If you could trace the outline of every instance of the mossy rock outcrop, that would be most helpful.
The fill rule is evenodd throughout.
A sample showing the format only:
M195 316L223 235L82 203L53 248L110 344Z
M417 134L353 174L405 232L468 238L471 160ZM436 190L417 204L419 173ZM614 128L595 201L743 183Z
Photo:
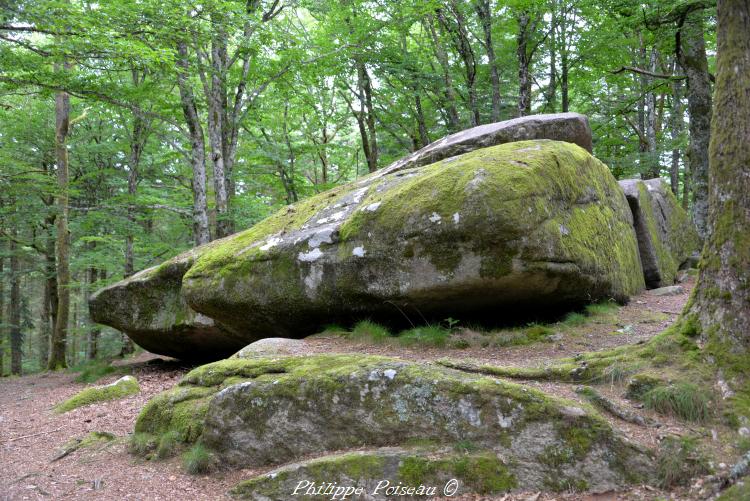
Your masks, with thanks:
M430 319L488 317L496 321L526 307L541 310L574 306L606 297L623 301L644 287L632 217L625 197L607 167L574 143L537 139L489 147L428 165L377 173L290 206L244 232L213 242L95 294L90 302L93 319L129 333L136 342L154 352L186 358L228 355L260 337L304 337L330 322L348 323L364 318L387 321L407 315ZM211 328L195 328L199 317Z
M383 357L356 355L316 355L223 360L194 369L173 389L150 400L137 420L135 433L155 444L165 435L187 446L200 442L225 466L240 468L290 463L304 456L361 447L375 448L417 443L431 450L407 449L381 457L380 452L337 470L336 461L328 459L326 468L345 475L366 463L394 473L388 464L411 462L412 468L400 468L389 478L436 481L459 467L460 455L434 452L436 447L451 450L464 449L478 455L470 460L492 466L506 481L495 489L473 486L479 491L525 488L565 489L572 486L583 489L603 489L647 479L651 463L649 455L620 437L592 407L546 395L539 391L503 381L433 365Z
M634 222L645 281L649 288L657 288L674 284L678 270L700 246L698 234L687 213L680 205L670 189L662 179L658 178L644 181L638 180L625 180L618 182L624 191L633 214Z

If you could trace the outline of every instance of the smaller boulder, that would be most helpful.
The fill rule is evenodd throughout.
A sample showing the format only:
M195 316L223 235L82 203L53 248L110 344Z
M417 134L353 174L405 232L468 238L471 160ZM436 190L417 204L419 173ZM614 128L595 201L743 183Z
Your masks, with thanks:
M644 181L633 179L619 181L631 208L644 276L647 287L653 289L674 284L679 269L691 256L699 246L699 238L695 228L671 191L662 179L658 178Z
M64 413L72 410L76 408L101 402L123 398L130 395L136 394L141 390L137 381L133 376L127 375L108 385L89 388L83 390L67 400L57 405L54 410L58 413Z
M273 337L275 338L266 338L253 342L236 353L231 358L238 358L243 359L267 356L276 356L297 355L304 354L304 341L296 339Z

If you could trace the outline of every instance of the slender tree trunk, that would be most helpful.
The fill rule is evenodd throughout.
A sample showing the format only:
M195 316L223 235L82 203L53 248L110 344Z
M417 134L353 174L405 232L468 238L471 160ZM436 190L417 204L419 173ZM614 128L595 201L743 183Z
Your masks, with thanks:
M98 353L98 342L101 329L96 323L92 323L89 329L88 333L86 357L89 360L96 360ZM89 290L93 290L94 286L98 279L97 269L91 266L88 270L88 280Z
M439 20L447 32L451 33L454 45L463 63L465 72L468 98L468 104L471 111L471 125L476 126L480 124L481 120L477 101L476 90L476 59L469 38L464 17L461 8L455 0L450 0L450 9L453 15L453 22L447 18L443 9L437 9L436 12Z
M501 121L501 105L500 80L496 57L492 37L492 18L490 0L478 0L475 4L475 8L483 30L485 50L488 58L488 64L490 72L490 79L492 90L492 113L491 117L493 122Z
M20 263L18 246L15 240L17 236L17 230L14 225L11 230L10 255L10 296L9 321L11 357L11 374L17 375L21 375L22 371L22 357L23 333L21 327L21 313L22 303L20 287Z
M688 162L690 166L692 198L692 217L700 236L704 239L708 236L708 204L709 188L708 183L710 128L712 108L711 90L705 46L703 26L703 12L699 10L689 14L680 30L681 42L679 60L688 78L688 103L690 142L688 153Z
M3 253L4 249L4 242L0 239L0 378L5 374L5 348L6 330L5 321L6 317L5 306L5 278L4 269L5 257Z
M519 117L531 114L531 85L530 64L528 46L530 35L530 14L524 10L517 18L518 27L517 42L518 75L519 83L519 94L517 111Z
M558 21L557 0L553 0L553 7L550 16L551 16L548 42L549 48L549 57L550 61L549 70L549 81L546 96L546 103L545 108L552 113L556 113L557 103L557 41Z
M369 146L365 151L369 172L376 172L378 163L378 149L375 125L375 119L372 96L371 79L364 63L359 58L356 62L357 72L357 79L360 104L360 114L366 126L367 143Z
M55 147L57 166L57 177L58 185L56 221L57 231L56 251L57 263L58 306L55 326L52 334L51 349L48 365L49 370L55 370L67 367L66 358L66 346L70 305L70 274L69 265L70 237L68 228L69 196L69 182L67 142L70 118L70 102L69 95L65 92L57 92L55 102L56 118Z
M420 142L420 147L426 146L431 143L425 121L421 100L420 96L415 89L415 106L417 125Z
M205 90L208 108L208 132L213 168L214 190L216 214L216 237L220 238L230 234L228 220L229 216L228 211L227 177L225 166L226 137L225 132L229 124L225 123L227 119L226 112L226 90L224 82L227 72L227 59L226 34L223 29L221 17L216 14L211 17L215 32L211 44L211 73L210 84Z
M448 121L447 126L449 132L457 132L460 128L460 121L456 105L456 95L452 79L448 57L444 47L435 27L435 21L433 16L428 14L426 24L432 38L434 51L442 70L443 74L445 98L445 110Z
M646 154L646 169L645 173L648 179L659 177L660 173L660 166L656 148L657 148L656 134L657 110L656 95L653 90L649 90L646 94L645 99L646 114L645 119L645 134L647 142L646 145L647 149ZM655 72L657 59L657 51L653 47L650 53L648 67L650 71ZM646 78L646 84L649 88L652 82L650 78Z
M742 368L747 366L747 359L750 349L750 237L750 114L750 6L748 0L718 0L717 46L718 44L715 96L715 107L711 128L708 213L708 236L704 250L699 278L688 311L696 316L702 327L702 349L724 373L726 379L739 387L747 384L748 374Z
M682 133L684 125L682 103L682 80L675 80L673 83L673 101L671 113L671 137L674 144L672 155L670 173L670 182L673 193L678 197L680 194L679 186L680 162L680 149L677 144Z
M177 46L178 57L177 64L179 68L177 78L183 112L188 129L191 143L191 164L193 176L192 180L193 202L193 233L195 244L200 245L207 243L211 240L209 228L206 186L205 144L204 134L192 89L188 80L188 74L189 68L187 47L184 42L179 42Z

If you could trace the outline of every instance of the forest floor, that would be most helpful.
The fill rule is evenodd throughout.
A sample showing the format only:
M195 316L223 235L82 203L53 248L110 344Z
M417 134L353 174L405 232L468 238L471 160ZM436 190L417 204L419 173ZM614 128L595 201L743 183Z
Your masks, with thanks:
M75 374L61 372L3 379L0 383L0 500L51 499L136 499L143 500L230 499L225 493L238 482L259 474L265 470L243 470L196 476L184 473L179 458L161 461L146 461L128 453L127 442L139 411L152 396L174 385L192 367L173 360L165 360L149 353L142 353L135 358L122 362L123 368L140 382L141 393L119 400L82 407L61 415L54 412L53 407L84 388L85 384L74 382ZM524 346L452 348L409 347L358 342L333 335L319 335L306 339L300 350L305 353L355 352L387 355L416 360L430 360L450 358L504 366L535 366L583 352L643 343L670 325L682 310L693 284L692 280L683 284L683 292L670 296L657 296L647 290L633 298L629 304L601 317L595 317L577 327L560 329L553 342L540 342ZM467 497L450 499L484 499L545 501L552 500L576 500L697 499L696 488L665 492L651 486L639 486L622 492L594 495L574 494L517 493L493 497ZM694 429L682 422L638 408L637 412L663 424L658 428L638 426L605 414L612 424L633 441L653 448L665 435L705 434L706 430ZM82 438L92 431L113 433L116 439L76 450L56 460L69 441ZM526 383L546 392L580 401L573 384L527 381ZM597 391L623 407L633 409L633 404L621 397L622 387L614 385L599 385ZM723 458L727 454L717 442L714 458ZM101 379L97 384L114 382L120 374Z

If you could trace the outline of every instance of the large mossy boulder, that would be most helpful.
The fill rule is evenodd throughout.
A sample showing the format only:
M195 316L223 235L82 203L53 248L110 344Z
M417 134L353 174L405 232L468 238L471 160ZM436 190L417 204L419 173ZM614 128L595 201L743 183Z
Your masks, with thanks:
M461 469L460 457L444 451L470 450L476 455L469 458L496 470L496 490L544 488L558 490L572 488L602 490L647 479L651 462L650 456L618 435L591 407L543 394L537 390L487 377L433 365L390 358L358 355L316 355L309 356L234 358L202 366L187 374L177 387L150 400L137 420L135 433L155 444L164 436L176 438L187 446L199 442L222 464L235 468L285 464L306 456L363 447L375 451L361 456L359 461L337 461L335 456L323 460L329 472L345 475L353 471L375 478L405 461L414 467L398 469L391 479L429 477L433 480ZM377 448L409 444L423 446L431 450L408 449L382 455ZM255 480L260 493L271 488L267 480ZM471 474L463 469L463 482L471 484ZM361 469L366 463L372 467L369 473ZM285 499L283 493L270 499Z
M649 288L658 288L674 284L678 270L700 246L699 238L696 229L670 189L661 178L643 181L639 180L624 180L619 182L626 196L632 211L645 281Z
M497 321L525 307L541 311L607 298L623 301L645 286L628 202L606 166L576 144L537 139L489 147L427 165L374 174L287 207L248 230L200 248L97 293L90 302L93 319L130 333L135 341L152 351L181 357L229 354L260 337L302 337L331 322L348 322L367 317L385 321L405 314L419 319L468 318L484 316ZM195 329L196 319L204 319L209 328Z

